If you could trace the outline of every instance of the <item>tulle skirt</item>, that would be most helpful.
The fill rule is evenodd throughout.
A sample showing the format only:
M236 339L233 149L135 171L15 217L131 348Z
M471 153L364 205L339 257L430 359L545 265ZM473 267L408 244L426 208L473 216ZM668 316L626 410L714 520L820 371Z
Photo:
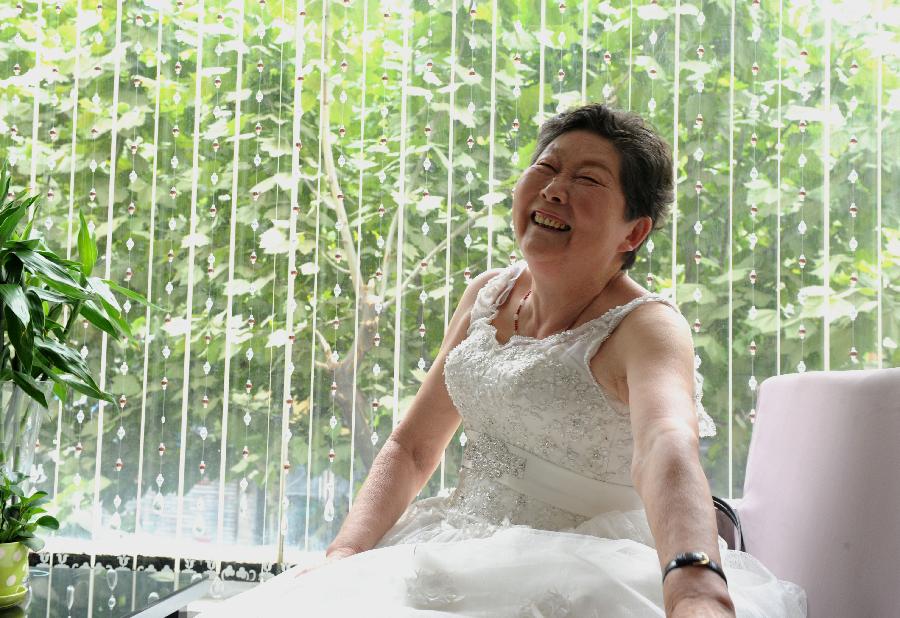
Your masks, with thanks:
M298 576L299 568L292 569L231 600L203 616L265 616L398 617L403 616L513 618L651 617L664 616L661 577L657 555L644 511L614 512L598 516L569 531L555 532L504 523L499 525L474 520L448 507L448 498L431 498L414 503L375 549L331 563ZM779 580L751 555L727 550L720 539L723 565L739 618L806 618L806 593L792 583Z

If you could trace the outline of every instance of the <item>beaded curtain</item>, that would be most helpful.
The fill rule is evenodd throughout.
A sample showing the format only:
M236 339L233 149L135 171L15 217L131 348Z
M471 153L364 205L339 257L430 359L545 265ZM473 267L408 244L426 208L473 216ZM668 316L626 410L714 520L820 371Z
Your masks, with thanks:
M541 119L583 102L604 102L641 113L673 144L678 185L673 217L643 248L631 275L649 290L673 296L692 325L706 408L718 423L718 436L703 442L703 461L715 494L739 496L759 382L782 372L898 366L900 255L900 11L889 2L784 0L608 1L417 0L413 1L19 0L0 7L0 147L14 174L14 190L41 194L35 227L56 251L74 256L77 213L83 212L99 242L103 274L152 299L156 307L124 304L138 341L114 341L87 328L74 330L73 340L117 405L74 398L55 403L38 442L33 479L52 495L63 524L56 542L90 540L97 551L271 559L325 546L337 531L375 455L408 407L437 352L451 313L471 277L519 259L510 225L510 190L531 155ZM465 436L460 430L422 496L453 487Z

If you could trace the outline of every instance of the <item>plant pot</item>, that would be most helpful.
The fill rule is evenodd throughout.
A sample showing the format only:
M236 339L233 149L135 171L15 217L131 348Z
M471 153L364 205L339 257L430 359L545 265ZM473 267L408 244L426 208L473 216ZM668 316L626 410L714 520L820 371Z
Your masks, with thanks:
M28 548L20 542L13 542L0 544L0 608L15 606L25 599L27 592L26 584L28 577Z
M45 418L49 417L49 412L12 382L5 382L0 385L0 448L0 469L6 473L21 472L33 478L39 475L33 467L34 452L41 425ZM48 404L53 405L52 381L39 382Z

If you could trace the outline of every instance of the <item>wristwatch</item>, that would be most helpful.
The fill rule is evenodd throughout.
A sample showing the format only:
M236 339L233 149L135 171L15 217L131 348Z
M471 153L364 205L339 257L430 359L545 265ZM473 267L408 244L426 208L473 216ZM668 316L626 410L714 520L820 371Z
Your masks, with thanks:
M680 567L691 566L699 566L707 568L718 574L727 583L727 579L723 569L719 564L711 560L706 552L687 552L677 554L673 560L669 562L665 568L663 575L663 582L670 571Z

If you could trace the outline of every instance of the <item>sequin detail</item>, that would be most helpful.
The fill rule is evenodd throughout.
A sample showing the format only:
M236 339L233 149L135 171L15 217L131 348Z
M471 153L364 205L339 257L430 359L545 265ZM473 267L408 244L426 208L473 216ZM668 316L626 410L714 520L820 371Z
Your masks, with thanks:
M499 478L505 475L517 477L522 477L525 470L525 459L512 453L503 441L495 439L490 436L485 435L479 437L471 443L465 451L465 458L463 462L463 467L471 470L475 473L490 478Z

